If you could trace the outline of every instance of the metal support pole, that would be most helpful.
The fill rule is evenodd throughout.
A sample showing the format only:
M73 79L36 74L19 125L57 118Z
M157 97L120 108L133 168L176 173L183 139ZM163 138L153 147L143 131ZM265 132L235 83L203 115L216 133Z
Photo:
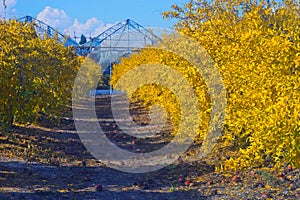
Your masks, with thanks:
M130 39L130 35L129 30L130 32L129 27L129 19L127 22L127 28L128 34L127 32L128 45L128 49L127 49L129 53Z
M109 63L109 81L110 91L110 95L112 95L112 86L110 82L110 81L112 77L112 66L111 59L108 60L110 60ZM111 51L111 36L109 37L110 41L109 39L110 43L109 41L110 45L109 43L110 48L110 59L112 55L111 54L112 54Z

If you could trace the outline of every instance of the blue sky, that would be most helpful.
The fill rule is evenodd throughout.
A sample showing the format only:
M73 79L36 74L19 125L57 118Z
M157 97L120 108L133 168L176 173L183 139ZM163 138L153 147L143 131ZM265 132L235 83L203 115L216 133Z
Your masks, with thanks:
M182 5L190 0L84 0L9 0L5 0L8 7L4 13L3 9L2 0L0 0L1 4L0 9L0 13L2 17L11 18L15 16L18 18L27 15L35 17L58 29L62 32L70 34L75 33L76 35L85 34L89 34L96 35L100 32L118 22L120 22L128 18L133 20L146 27L151 27L172 28L172 27L176 21L174 20L169 21L165 19L163 19L161 13L170 9L172 4Z

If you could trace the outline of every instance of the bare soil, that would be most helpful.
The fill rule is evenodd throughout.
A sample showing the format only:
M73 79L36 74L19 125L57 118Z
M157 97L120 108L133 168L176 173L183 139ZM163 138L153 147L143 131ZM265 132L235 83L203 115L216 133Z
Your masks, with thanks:
M8 133L0 133L0 199L269 199L300 199L300 169L293 169L290 165L283 169L273 170L269 168L227 173L215 173L214 166L204 161L187 162L179 158L175 163L157 171L139 174L121 172L110 168L96 159L90 154L82 143L76 131L72 115L63 118L59 127L45 120L41 120L38 124L24 127L16 126ZM104 96L96 99L97 114L99 122L107 137L119 147L134 152L145 152L162 147L170 139L167 128L159 135L155 139L139 140L123 133L118 128L112 116L109 97ZM141 110L133 109L132 115L135 120L148 124L149 118ZM187 151L193 153L198 150L195 144ZM103 190L97 190L96 184L101 184Z

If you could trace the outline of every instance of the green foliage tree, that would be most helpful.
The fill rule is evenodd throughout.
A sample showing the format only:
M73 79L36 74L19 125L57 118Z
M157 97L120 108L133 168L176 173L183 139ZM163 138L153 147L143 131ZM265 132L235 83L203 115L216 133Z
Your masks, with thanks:
M66 48L55 39L47 37L42 38L36 34L32 24L26 23L21 23L14 20L0 20L0 64L0 124L4 127L11 127L14 123L21 124L26 124L31 123L38 119L40 112L52 119L59 119L70 104L73 81L80 66L80 62L75 53L71 49Z

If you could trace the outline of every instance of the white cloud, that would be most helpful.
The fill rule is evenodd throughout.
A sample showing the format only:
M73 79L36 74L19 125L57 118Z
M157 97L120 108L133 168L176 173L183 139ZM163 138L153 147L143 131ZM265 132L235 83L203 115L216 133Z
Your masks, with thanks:
M90 18L85 23L81 23L77 20L79 19L74 19L73 25L70 26L64 29L64 33L73 36L75 31L75 33L77 36L83 34L83 35L95 37L96 36L103 32L105 30L109 28L115 24L106 24L96 18Z
M38 19L53 27L57 29L61 32L72 37L74 36L74 32L77 37L78 37L82 34L88 37L90 36L94 37L98 35L107 29L114 25L115 24L106 24L98 19L93 17L93 18L88 19L85 23L80 22L77 18L73 19L69 16L67 14L64 10L61 10L47 6L46 8L37 15L37 19Z
M72 19L68 16L64 10L60 10L55 8L50 8L52 7L49 6L45 7L43 11L42 11L37 15L37 19L42 21L47 24L57 29L61 30L67 26L70 26L72 23Z
M6 1L1 0L0 3L0 17L4 17L7 18L5 17L9 18L12 12L13 14L15 11L16 10L12 8L16 5L17 1L18 0L4 0ZM6 9L5 7L6 5Z

